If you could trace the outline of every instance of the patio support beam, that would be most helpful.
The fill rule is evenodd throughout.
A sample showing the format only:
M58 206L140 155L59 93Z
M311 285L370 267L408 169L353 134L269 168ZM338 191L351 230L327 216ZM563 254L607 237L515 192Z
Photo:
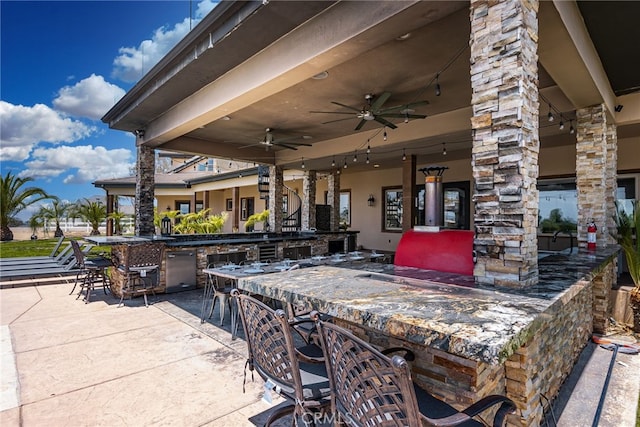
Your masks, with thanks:
M338 231L340 223L340 169L335 169L328 176L328 187L327 202L330 207L330 231Z
M136 215L135 220L135 236L150 236L155 234L154 214L155 165L155 154L154 149L144 145L137 145L136 177L135 208Z
M474 181L473 199L475 206L474 220L476 233L474 244L479 259L474 270L476 282L484 284L518 288L534 285L538 282L537 239L538 194L537 188L539 143L538 116L538 16L538 1L518 0L507 2L496 2L485 0L471 0L471 75L473 116L471 120L472 130L472 165Z
M576 170L576 180L578 199L578 242L580 247L587 247L587 225L592 219L597 227L597 246L603 246L609 242L613 243L609 235L609 227L614 226L610 221L610 216L614 212L615 206L617 151L616 127L609 122L609 116L603 103L591 107L578 109L576 113L577 117Z
M316 227L316 191L317 171L313 170L305 171L303 178L302 205L301 220L302 218L301 230L309 230Z
M414 202L417 196L416 191L416 178L417 156L414 154L410 154L402 164L402 185L403 189L402 205L403 209L402 224L402 228L403 232L407 231L412 229L415 222L417 209Z
M106 227L106 235L111 237L114 233L114 220L111 218L109 218L109 215L114 212L114 196L107 191L106 200L106 212L107 216Z
M240 188L236 186L232 188L232 230L239 230L240 214Z
M270 166L269 169L269 230L272 232L278 233L282 232L283 218L282 205L283 207L283 191L284 187L283 170L281 166Z

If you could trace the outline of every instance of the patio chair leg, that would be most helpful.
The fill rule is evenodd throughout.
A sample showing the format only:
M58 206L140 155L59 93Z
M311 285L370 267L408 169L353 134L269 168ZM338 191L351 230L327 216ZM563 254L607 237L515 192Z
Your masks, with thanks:
M225 313L225 304L227 303L226 298L221 297L220 306L220 326L222 326L224 321Z

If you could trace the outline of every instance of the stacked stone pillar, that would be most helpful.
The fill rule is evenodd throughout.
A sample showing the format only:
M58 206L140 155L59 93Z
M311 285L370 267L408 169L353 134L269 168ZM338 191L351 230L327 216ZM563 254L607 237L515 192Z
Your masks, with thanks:
M306 171L303 178L302 213L302 219L301 230L308 230L316 227L316 187L317 171Z
M283 213L282 209L283 203L283 191L284 185L283 170L281 166L270 166L269 169L269 230L278 233L282 232L283 218Z
M154 149L143 145L137 145L136 174L135 207L135 236L149 236L155 234L154 215L155 159Z
M330 217L330 231L338 231L340 223L340 169L333 171L328 176L328 186L327 203L331 206Z
M537 256L537 238L538 196L537 188L539 143L538 124L538 70L537 66L538 22L538 1L517 0L506 2L483 0L471 0L471 75L473 116L471 120L473 141L472 162L474 181L473 199L475 204L474 218L476 233L474 244L478 257L474 274L478 283L520 288L536 284L538 279Z
M607 124L607 113L605 105L601 104L577 110L576 179L578 202L578 242L580 247L586 247L587 241L587 225L592 219L597 227L597 247L614 242L609 233L609 227L613 227L612 216L615 211L615 201L617 169L617 142L616 129L614 125Z

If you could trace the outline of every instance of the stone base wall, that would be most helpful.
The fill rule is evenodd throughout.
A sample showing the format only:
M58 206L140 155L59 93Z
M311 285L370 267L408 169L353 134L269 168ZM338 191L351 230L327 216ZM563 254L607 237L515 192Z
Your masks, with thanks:
M591 282L585 281L573 285L581 289L566 301L560 300L554 305L555 309L541 316L542 322L529 341L517 350L505 363L507 382L507 395L517 404L519 414L510 417L510 424L520 426L536 426L541 424L544 410L542 395L551 401L557 394L560 387L570 372L578 357L591 335L593 320L592 306L593 300L593 290Z
M267 239L260 242L195 246L179 246L165 247L165 252L163 257L158 285L155 290L158 294L166 291L166 257L169 252L189 249L196 250L196 284L198 288L204 287L207 275L203 273L203 269L207 268L208 255L235 251L242 252L247 252L247 260L258 260L259 245L276 243L277 249L277 259L283 259L283 249L291 247L310 246L312 256L326 254L328 249L328 242L334 240L345 240L350 236L358 236L352 233L325 233L317 235L313 238L300 240L288 240L273 242ZM115 296L120 297L123 283L123 276L113 267L110 273L112 291ZM125 258L127 245L114 245L111 252L114 265L122 265Z
M457 408L462 409L485 396L492 394L506 395L516 403L517 413L508 417L508 426L539 426L543 419L545 396L550 402L556 397L562 384L569 374L597 324L608 315L608 298L606 302L602 293L608 294L615 276L617 259L613 258L600 271L593 280L578 281L543 313L532 327L531 337L502 364L493 365L468 359L406 341L401 338L387 336L361 326L338 320L337 323L351 330L358 336L380 348L403 347L411 349L416 355L416 361L412 362L413 379L435 396ZM485 420L491 420L493 413L482 414Z
M594 332L602 334L605 333L609 325L609 318L612 311L611 290L617 279L617 258L614 258L611 263L607 264L599 274L593 279L593 315L594 313L593 326Z

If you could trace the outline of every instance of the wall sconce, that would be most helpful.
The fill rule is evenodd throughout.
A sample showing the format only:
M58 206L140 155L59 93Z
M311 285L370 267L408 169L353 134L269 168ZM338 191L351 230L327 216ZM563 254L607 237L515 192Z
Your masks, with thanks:
M373 194L369 194L367 201L368 206L373 207L375 203L375 198Z

